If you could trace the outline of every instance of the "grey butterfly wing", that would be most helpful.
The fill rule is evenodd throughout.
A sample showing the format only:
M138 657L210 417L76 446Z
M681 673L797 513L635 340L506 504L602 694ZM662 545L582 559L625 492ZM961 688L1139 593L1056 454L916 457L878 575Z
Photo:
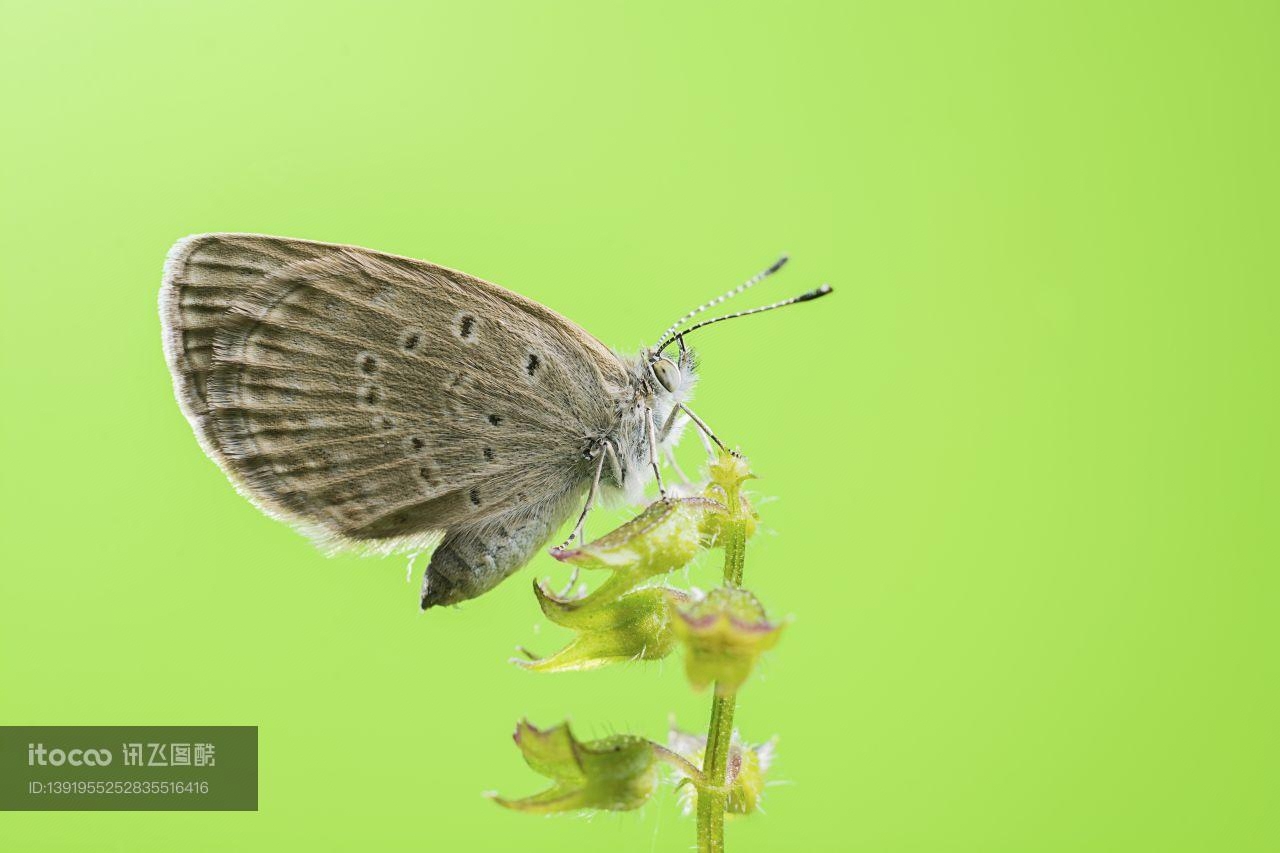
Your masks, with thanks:
M513 572L563 520L591 473L582 454L588 438L609 431L628 377L615 354L582 330L543 306L479 279L428 263L351 247L256 235L210 234L188 238L175 245L167 261L160 300L166 352L179 401L205 449L244 494L266 511L295 524L330 549L354 546L383 551L421 548L450 531L435 560L451 576L437 597L446 602L478 594L466 572Z

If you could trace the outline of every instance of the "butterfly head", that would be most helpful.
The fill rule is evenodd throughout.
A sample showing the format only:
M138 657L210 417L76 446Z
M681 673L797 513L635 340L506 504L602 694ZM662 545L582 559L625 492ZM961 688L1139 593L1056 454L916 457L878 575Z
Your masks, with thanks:
M647 362L649 384L654 394L660 396L668 395L679 400L687 397L696 379L696 360L693 351L684 347L681 341L680 352L674 356L662 355L652 350L646 350L642 361Z

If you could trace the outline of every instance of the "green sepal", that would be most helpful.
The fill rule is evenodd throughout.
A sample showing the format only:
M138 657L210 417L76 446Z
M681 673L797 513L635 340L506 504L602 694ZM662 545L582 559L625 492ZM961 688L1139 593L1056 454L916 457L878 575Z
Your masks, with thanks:
M573 629L578 633L566 647L545 658L514 661L522 667L537 672L557 672L593 669L610 663L632 660L656 660L667 656L675 645L676 638L672 625L672 605L689 598L684 592L664 587L650 587L626 593L619 599L589 608L583 608L578 602L555 598L539 584L535 584L535 592L544 611L553 622Z
M644 804L659 786L659 763L652 742L634 735L616 735L589 742L578 741L572 734L567 723L542 731L525 720L517 725L513 738L531 769L553 781L550 788L529 797L512 799L491 795L495 802L506 808L533 813L551 813L582 810L632 810Z

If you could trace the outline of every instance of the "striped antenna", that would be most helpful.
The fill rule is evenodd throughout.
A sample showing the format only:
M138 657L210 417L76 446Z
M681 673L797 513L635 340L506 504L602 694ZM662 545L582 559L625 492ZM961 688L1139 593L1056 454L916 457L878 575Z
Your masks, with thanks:
M676 321L662 333L659 339L666 340L675 333L680 326L707 310L745 291L779 270L789 260L788 256L783 255L770 267L758 273L737 287L714 299L690 311Z
M829 284L823 284L818 288L788 299L783 300L767 305L719 316L696 324L682 331L670 333L654 350L654 356L659 355L665 348L678 339L700 328L725 320L743 317L819 298L833 292Z

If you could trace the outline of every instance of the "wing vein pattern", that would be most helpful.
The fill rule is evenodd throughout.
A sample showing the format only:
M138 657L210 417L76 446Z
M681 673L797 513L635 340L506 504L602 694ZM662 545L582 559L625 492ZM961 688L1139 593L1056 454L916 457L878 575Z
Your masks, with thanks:
M172 249L166 264L160 299L166 352L180 403L204 448L243 493L264 511L293 523L330 551L351 547L382 552L424 548L445 533L476 542L495 541L535 517L555 529L584 491L592 463L582 457L585 444L616 426L629 377L617 356L589 334L548 309L488 282L429 263L353 247L247 234L207 234L183 239Z

